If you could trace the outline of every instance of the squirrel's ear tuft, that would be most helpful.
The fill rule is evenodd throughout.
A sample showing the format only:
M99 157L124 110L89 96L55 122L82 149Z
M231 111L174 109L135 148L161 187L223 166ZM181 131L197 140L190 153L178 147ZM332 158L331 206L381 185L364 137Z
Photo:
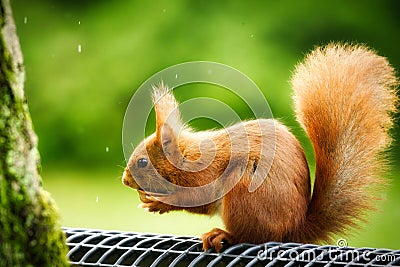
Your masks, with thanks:
M171 129L173 134L177 137L182 129L183 125L180 115L179 107L177 102L171 91L162 81L159 85L153 87L153 103L155 108L156 118L156 133L157 139L161 141L161 136L162 128L164 124L168 125Z

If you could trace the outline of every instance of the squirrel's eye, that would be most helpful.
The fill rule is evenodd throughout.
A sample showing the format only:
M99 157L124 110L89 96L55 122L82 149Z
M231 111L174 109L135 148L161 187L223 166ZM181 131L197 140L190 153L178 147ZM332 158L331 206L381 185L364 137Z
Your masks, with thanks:
M140 158L137 162L138 167L141 168L146 167L148 163L148 159L144 158Z

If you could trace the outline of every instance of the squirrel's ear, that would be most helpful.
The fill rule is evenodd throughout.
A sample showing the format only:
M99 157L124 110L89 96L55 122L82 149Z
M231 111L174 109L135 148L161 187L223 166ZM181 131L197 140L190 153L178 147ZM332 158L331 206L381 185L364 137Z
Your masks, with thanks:
M168 158L170 161L174 161L174 165L175 164L177 163L175 161L179 162L180 154L179 146L177 138L177 136L173 131L173 130L168 124L164 124L163 128L162 126L162 131L160 143L161 143L164 153Z
M176 139L183 126L180 115L179 106L170 89L162 82L157 86L153 86L153 103L155 108L156 120L156 136L158 140L162 143L161 137L162 129L164 125L168 126L171 130L170 134L175 136Z

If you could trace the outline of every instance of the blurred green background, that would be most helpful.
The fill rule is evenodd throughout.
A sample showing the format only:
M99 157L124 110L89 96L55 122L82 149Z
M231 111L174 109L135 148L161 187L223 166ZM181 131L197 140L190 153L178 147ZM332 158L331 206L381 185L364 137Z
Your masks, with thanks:
M333 41L348 41L366 44L388 58L396 69L400 71L400 2L383 0L333 1L182 1L111 1L13 0L12 5L25 61L27 80L25 88L35 128L40 140L44 186L54 197L59 207L63 226L127 230L132 231L198 235L211 228L223 226L220 219L181 213L161 215L148 214L137 208L139 201L136 193L121 184L120 177L125 163L121 142L122 123L125 110L136 89L150 76L168 66L193 60L214 61L229 65L248 75L262 90L268 100L274 115L292 128L306 149L312 170L314 165L311 145L294 119L289 81L294 65L315 46ZM379 213L372 214L363 229L346 237L350 246L385 247L399 249L400 233L397 228L400 223L400 145L396 140L389 155L393 160L393 170L387 175L392 182ZM177 99L186 99L199 96L213 96L214 89L223 100L225 92L215 87L204 91L198 84L189 90L177 90ZM251 114L239 102L227 101L243 118L251 118ZM198 130L216 126L206 119L193 122ZM399 140L399 119L393 134Z

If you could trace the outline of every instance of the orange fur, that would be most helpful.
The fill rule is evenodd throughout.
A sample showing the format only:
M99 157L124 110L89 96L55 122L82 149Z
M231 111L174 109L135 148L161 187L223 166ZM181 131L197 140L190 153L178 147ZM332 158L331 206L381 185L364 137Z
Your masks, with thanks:
M385 58L378 56L372 51L362 46L338 45L332 44L324 48L317 49L308 56L303 64L298 65L292 80L297 118L307 133L313 145L316 158L316 175L313 196L307 214L307 219L300 234L294 233L295 238L303 242L314 242L318 240L329 241L332 233L341 234L350 227L356 226L357 221L362 220L366 211L374 209L376 201L374 192L387 182L381 178L386 166L382 159L382 153L391 141L388 132L393 122L390 115L394 112L397 101L395 89L398 84L394 71Z
M393 70L384 58L361 46L331 44L323 48L318 48L307 57L304 63L298 65L292 79L296 112L298 118L313 143L316 160L316 177L312 196L310 185L309 169L303 150L295 137L278 120L264 119L243 122L222 130L201 132L194 132L181 122L178 104L170 90L163 84L154 89L153 100L155 106L157 127L155 133L144 140L133 152L123 176L123 184L138 190L142 202L141 207L150 211L162 213L174 210L185 210L195 213L212 215L220 213L227 230L215 229L202 236L204 250L213 247L218 251L222 248L222 242L233 243L243 242L260 243L268 241L284 241L307 242L328 241L333 234L341 233L363 218L363 214L374 206L375 200L371 193L376 186L384 184L381 175L384 165L380 157L382 152L391 141L387 133L392 123L389 112L394 112L396 99L394 89L397 83ZM224 184L217 186L214 191L216 197L212 202L197 206L189 206L184 203L196 203L209 197L206 192L196 191L192 194L184 193L163 182L167 179L171 184L187 187L197 187L207 185L215 181L220 176ZM249 192L252 180L263 181L255 191ZM234 186L227 194L222 197L222 186ZM169 198L183 205L170 205L162 202ZM139 166L140 159L148 160L147 166Z

